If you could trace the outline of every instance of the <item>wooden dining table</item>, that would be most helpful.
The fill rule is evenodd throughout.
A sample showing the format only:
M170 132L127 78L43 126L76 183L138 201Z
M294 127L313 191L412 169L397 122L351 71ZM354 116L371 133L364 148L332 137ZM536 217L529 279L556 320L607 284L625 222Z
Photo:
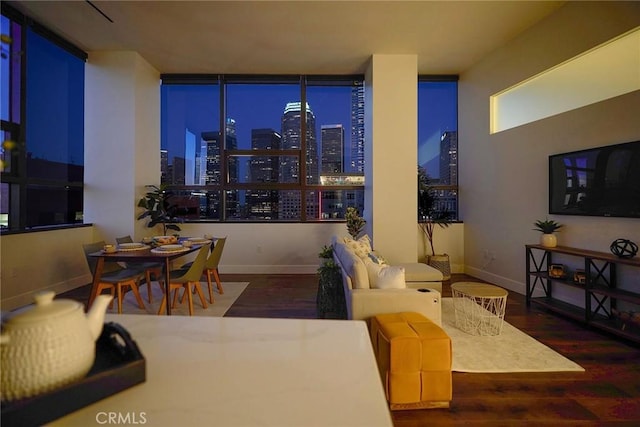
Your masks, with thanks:
M161 262L164 264L165 280L165 294L168 302L170 293L170 283L171 261L178 258L189 254L200 249L203 244L193 244L191 247L185 247L180 251L153 251L150 245L146 248L135 250L121 250L111 253L99 251L89 254L89 256L97 258L96 266L93 277L92 286L88 302L87 309L90 308L97 295L98 287L101 276L104 269L105 262ZM171 303L166 303L166 314L171 316Z

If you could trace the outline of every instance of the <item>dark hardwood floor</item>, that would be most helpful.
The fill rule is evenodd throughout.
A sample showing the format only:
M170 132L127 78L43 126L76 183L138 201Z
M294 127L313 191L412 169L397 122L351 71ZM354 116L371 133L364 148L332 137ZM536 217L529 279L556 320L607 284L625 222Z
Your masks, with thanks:
M392 413L395 427L457 426L640 426L640 348L603 333L588 329L575 322L534 307L527 309L524 296L510 292L505 320L584 367L586 371L582 373L539 373L487 374L453 373L453 400L449 409L398 411ZM222 281L249 281L250 285L227 312L227 317L288 318L316 318L317 276L310 275L222 275ZM465 275L455 275L443 287L443 296L451 296L450 283L463 280L477 280ZM88 286L63 294L86 302Z

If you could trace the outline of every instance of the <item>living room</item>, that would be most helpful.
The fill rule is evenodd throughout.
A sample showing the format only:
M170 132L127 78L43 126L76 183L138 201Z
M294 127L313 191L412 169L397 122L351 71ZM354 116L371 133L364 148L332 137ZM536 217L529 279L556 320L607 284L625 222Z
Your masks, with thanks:
M459 74L459 159L460 217L462 221L438 234L439 249L451 255L453 272L464 272L524 294L525 244L539 240L531 224L547 215L547 161L551 154L637 140L640 130L635 114L640 94L636 91L508 130L490 134L489 97L638 26L637 4L628 2L569 2ZM91 52L87 66L85 139L95 142L86 146L85 221L90 227L2 236L3 305L8 308L26 304L34 290L48 288L61 292L87 283L90 277L80 253L81 242L113 239L118 235L144 236L147 231L141 221L136 221L136 201L144 192L144 185L158 181L159 171L159 115L158 72L139 54L128 52ZM371 132L373 140L371 182L378 183L367 187L367 231L373 238L375 247L388 257L411 261L424 258L424 243L415 222L414 174L399 165L416 164L415 133L385 124L406 120L401 112L415 105L415 85L401 83L416 73L418 59L414 54L375 54L366 67L373 75L373 95L384 99L372 108ZM291 273L313 273L318 266L317 249L328 243L332 234L343 233L343 225L333 223L253 224L215 223L215 234L231 235L221 272ZM554 218L566 225L558 237L562 245L606 251L613 240L622 237L639 242L637 219L576 216ZM35 278L30 275L30 261L21 255L27 250L40 260L41 273ZM211 224L184 224L185 231L197 236L210 232ZM118 129L118 138L113 138L109 129ZM392 145L375 141L395 141ZM280 237L287 234L286 244Z
M525 244L538 242L539 234L532 230L534 221L548 216L547 159L551 154L640 140L640 122L637 118L640 102L639 90L497 133L490 133L490 97L497 93L614 38L640 25L640 6L634 2L561 2L544 16L538 16L520 33L459 71L459 158L460 222L438 233L438 248L450 254L454 273L466 273L524 295L525 289ZM85 221L92 226L17 234L2 235L2 310L30 303L33 292L49 288L61 293L92 281L81 251L82 243L129 234L142 238L150 233L136 217L136 202L144 192L144 185L159 180L160 100L158 89L160 71L135 51L88 52L85 137L87 144L85 187ZM369 211L365 214L376 248L392 259L424 260L425 246L415 220L415 133L410 126L400 134L394 123L407 120L405 111L415 109L415 81L419 70L420 57L405 50L370 52L364 72L375 101L369 112L372 156L368 180ZM344 223L239 224L235 223L204 224L184 223L184 234L201 235L212 233L230 236L221 270L223 274L247 273L266 274L291 273L314 273L318 265L317 251L335 234L345 234ZM608 252L612 240L623 237L640 243L639 219L578 216L550 216L565 225L558 237L562 245ZM33 259L38 259L38 275L33 275Z

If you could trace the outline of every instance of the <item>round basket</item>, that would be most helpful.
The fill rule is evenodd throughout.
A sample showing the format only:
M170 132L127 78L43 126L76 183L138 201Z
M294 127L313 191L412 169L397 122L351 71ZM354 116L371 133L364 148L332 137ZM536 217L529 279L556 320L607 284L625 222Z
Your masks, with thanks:
M449 280L451 277L450 262L450 258L446 253L441 255L433 255L429 256L428 263L431 266L442 272L443 276L443 280Z

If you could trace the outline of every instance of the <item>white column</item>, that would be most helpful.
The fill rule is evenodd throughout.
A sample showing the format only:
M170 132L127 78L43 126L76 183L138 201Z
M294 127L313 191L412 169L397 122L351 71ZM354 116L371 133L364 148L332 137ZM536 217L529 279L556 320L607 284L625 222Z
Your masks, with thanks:
M375 54L371 59L365 78L366 89L365 118L366 123L365 136L365 218L367 222L367 231L374 241L374 248L378 250L391 262L417 262L417 63L417 55L397 55Z
M160 80L158 71L151 67L137 52L90 52L86 68L85 101L85 167L84 214L85 222L94 222L98 237L110 241L121 235L141 236L145 233L143 221L137 221L137 201L144 192L144 184L159 184L160 174Z

